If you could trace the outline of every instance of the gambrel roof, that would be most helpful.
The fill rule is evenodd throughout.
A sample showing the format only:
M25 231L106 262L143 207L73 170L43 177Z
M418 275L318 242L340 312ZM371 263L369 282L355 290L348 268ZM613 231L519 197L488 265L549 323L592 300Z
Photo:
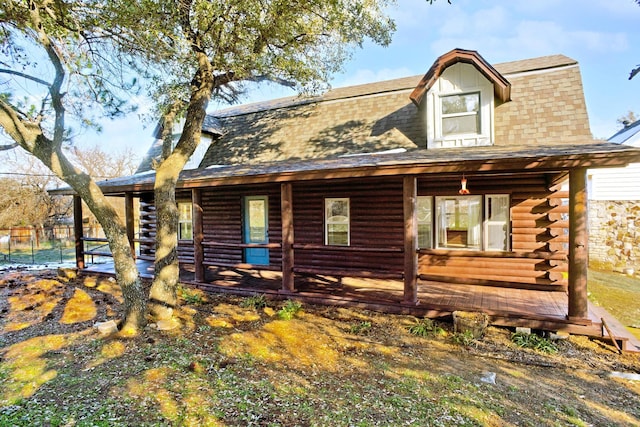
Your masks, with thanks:
M334 89L315 97L289 97L223 109L209 115L208 120L216 123L215 129L222 135L213 141L201 163L201 168L213 165L255 164L268 162L328 158L359 153L371 153L392 150L413 150L426 148L426 115L423 106L416 106L409 97L422 86L424 75ZM499 64L491 66L474 52L457 49L437 59L432 68L441 71L443 64L456 62L451 58L461 54L461 62L471 63L491 74L497 92L503 93L495 108L495 145L538 147L557 144L580 144L593 142L589 126L579 67L577 61L562 55L556 55ZM156 146L148 154L139 171L150 170L151 159L160 152Z
M309 99L293 97L222 110L213 114L220 122L225 134L212 144L202 163L202 167L212 165L326 158L348 154L367 153L398 149L426 149L426 115L423 109L413 104L409 97L421 80L421 76L404 78L332 90L321 96ZM502 103L495 108L495 145L514 145L541 146L551 144L584 143L592 142L579 69L575 60L557 54L556 56L505 64L506 74L499 63L495 67L511 84L511 101Z

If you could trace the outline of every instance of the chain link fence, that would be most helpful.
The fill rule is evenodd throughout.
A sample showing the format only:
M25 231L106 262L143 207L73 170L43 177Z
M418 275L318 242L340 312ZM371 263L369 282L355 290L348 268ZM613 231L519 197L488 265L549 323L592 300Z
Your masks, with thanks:
M58 225L50 227L38 227L34 226L20 227L14 227L7 229L0 229L0 266L13 265L38 265L75 263L75 239L73 225ZM104 237L100 226L84 227L83 236Z

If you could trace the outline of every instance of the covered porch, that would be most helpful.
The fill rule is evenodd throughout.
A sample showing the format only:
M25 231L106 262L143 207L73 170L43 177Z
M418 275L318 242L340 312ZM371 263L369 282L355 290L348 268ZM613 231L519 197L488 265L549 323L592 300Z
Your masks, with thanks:
M211 292L227 291L245 295L263 293L282 298L295 298L311 302L362 307L393 313L406 313L437 318L449 316L454 311L481 311L491 316L492 324L606 337L601 314L589 304L587 293L588 247L587 208L587 168L621 165L640 156L638 151L595 144L514 151L503 147L425 152L420 151L378 156L361 156L318 161L276 163L256 168L237 166L183 172L177 191L192 204L192 240L179 240L178 253L184 282ZM478 213L489 196L503 195L510 212L506 223L501 225L503 241L512 243L496 251L481 246L457 248L423 245L420 240L419 197L427 197L435 207L442 196L461 197L460 185L468 179L473 181L472 197L478 197ZM136 243L151 249L137 255L142 274L151 275L155 236L154 175L147 174L103 183L106 193L125 197L126 227L133 255ZM324 240L326 200L348 200L353 234L347 244L333 245ZM254 243L245 240L246 202L259 196L268 218L269 240ZM85 265L82 231L77 218L82 218L80 200L76 195L77 267L91 271L96 267ZM147 227L144 238L134 238L133 197L146 199L140 222ZM627 343L630 338L613 321L606 321L618 341ZM258 249L271 255L263 262L250 261L245 252ZM428 236L438 236L436 216L430 214ZM568 177L568 190L561 188Z
M409 314L434 318L448 319L454 311L484 312L488 315L493 326L520 327L589 336L609 340L613 337L623 351L640 352L640 341L603 308L588 303L588 318L580 321L568 318L569 302L567 291L557 290L518 289L477 285L459 285L423 280L417 280L417 303L408 304L404 300L404 285L403 280L328 276L324 275L295 275L295 292L282 290L282 273L277 271L242 268L208 269L205 274L205 281L196 281L192 265L182 265L180 281L208 292L250 296L259 293L278 299L294 299L309 303L335 305L345 305L397 314ZM111 275L115 274L112 263L86 265L83 272ZM153 278L153 263L145 260L136 260L143 278Z

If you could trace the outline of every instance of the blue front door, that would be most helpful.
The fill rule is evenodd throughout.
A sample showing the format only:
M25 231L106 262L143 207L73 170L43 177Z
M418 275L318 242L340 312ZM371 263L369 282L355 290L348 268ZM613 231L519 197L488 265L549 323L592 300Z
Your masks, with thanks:
M244 198L244 222L243 239L246 244L268 244L268 196L248 196ZM256 248L250 247L244 249L244 254L245 262L249 264L264 265L269 265L269 252L268 248Z

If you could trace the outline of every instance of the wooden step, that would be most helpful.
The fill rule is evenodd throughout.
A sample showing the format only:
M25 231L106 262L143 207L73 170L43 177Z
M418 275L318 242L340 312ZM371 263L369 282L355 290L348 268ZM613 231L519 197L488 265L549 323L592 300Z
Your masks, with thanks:
M601 324L604 319L604 322L613 336L613 338L618 344L620 348L623 352L640 352L640 340L637 338L622 324L605 309L602 307L590 304L590 310L593 316L600 320ZM604 324L602 324L602 338L606 340L612 340Z

